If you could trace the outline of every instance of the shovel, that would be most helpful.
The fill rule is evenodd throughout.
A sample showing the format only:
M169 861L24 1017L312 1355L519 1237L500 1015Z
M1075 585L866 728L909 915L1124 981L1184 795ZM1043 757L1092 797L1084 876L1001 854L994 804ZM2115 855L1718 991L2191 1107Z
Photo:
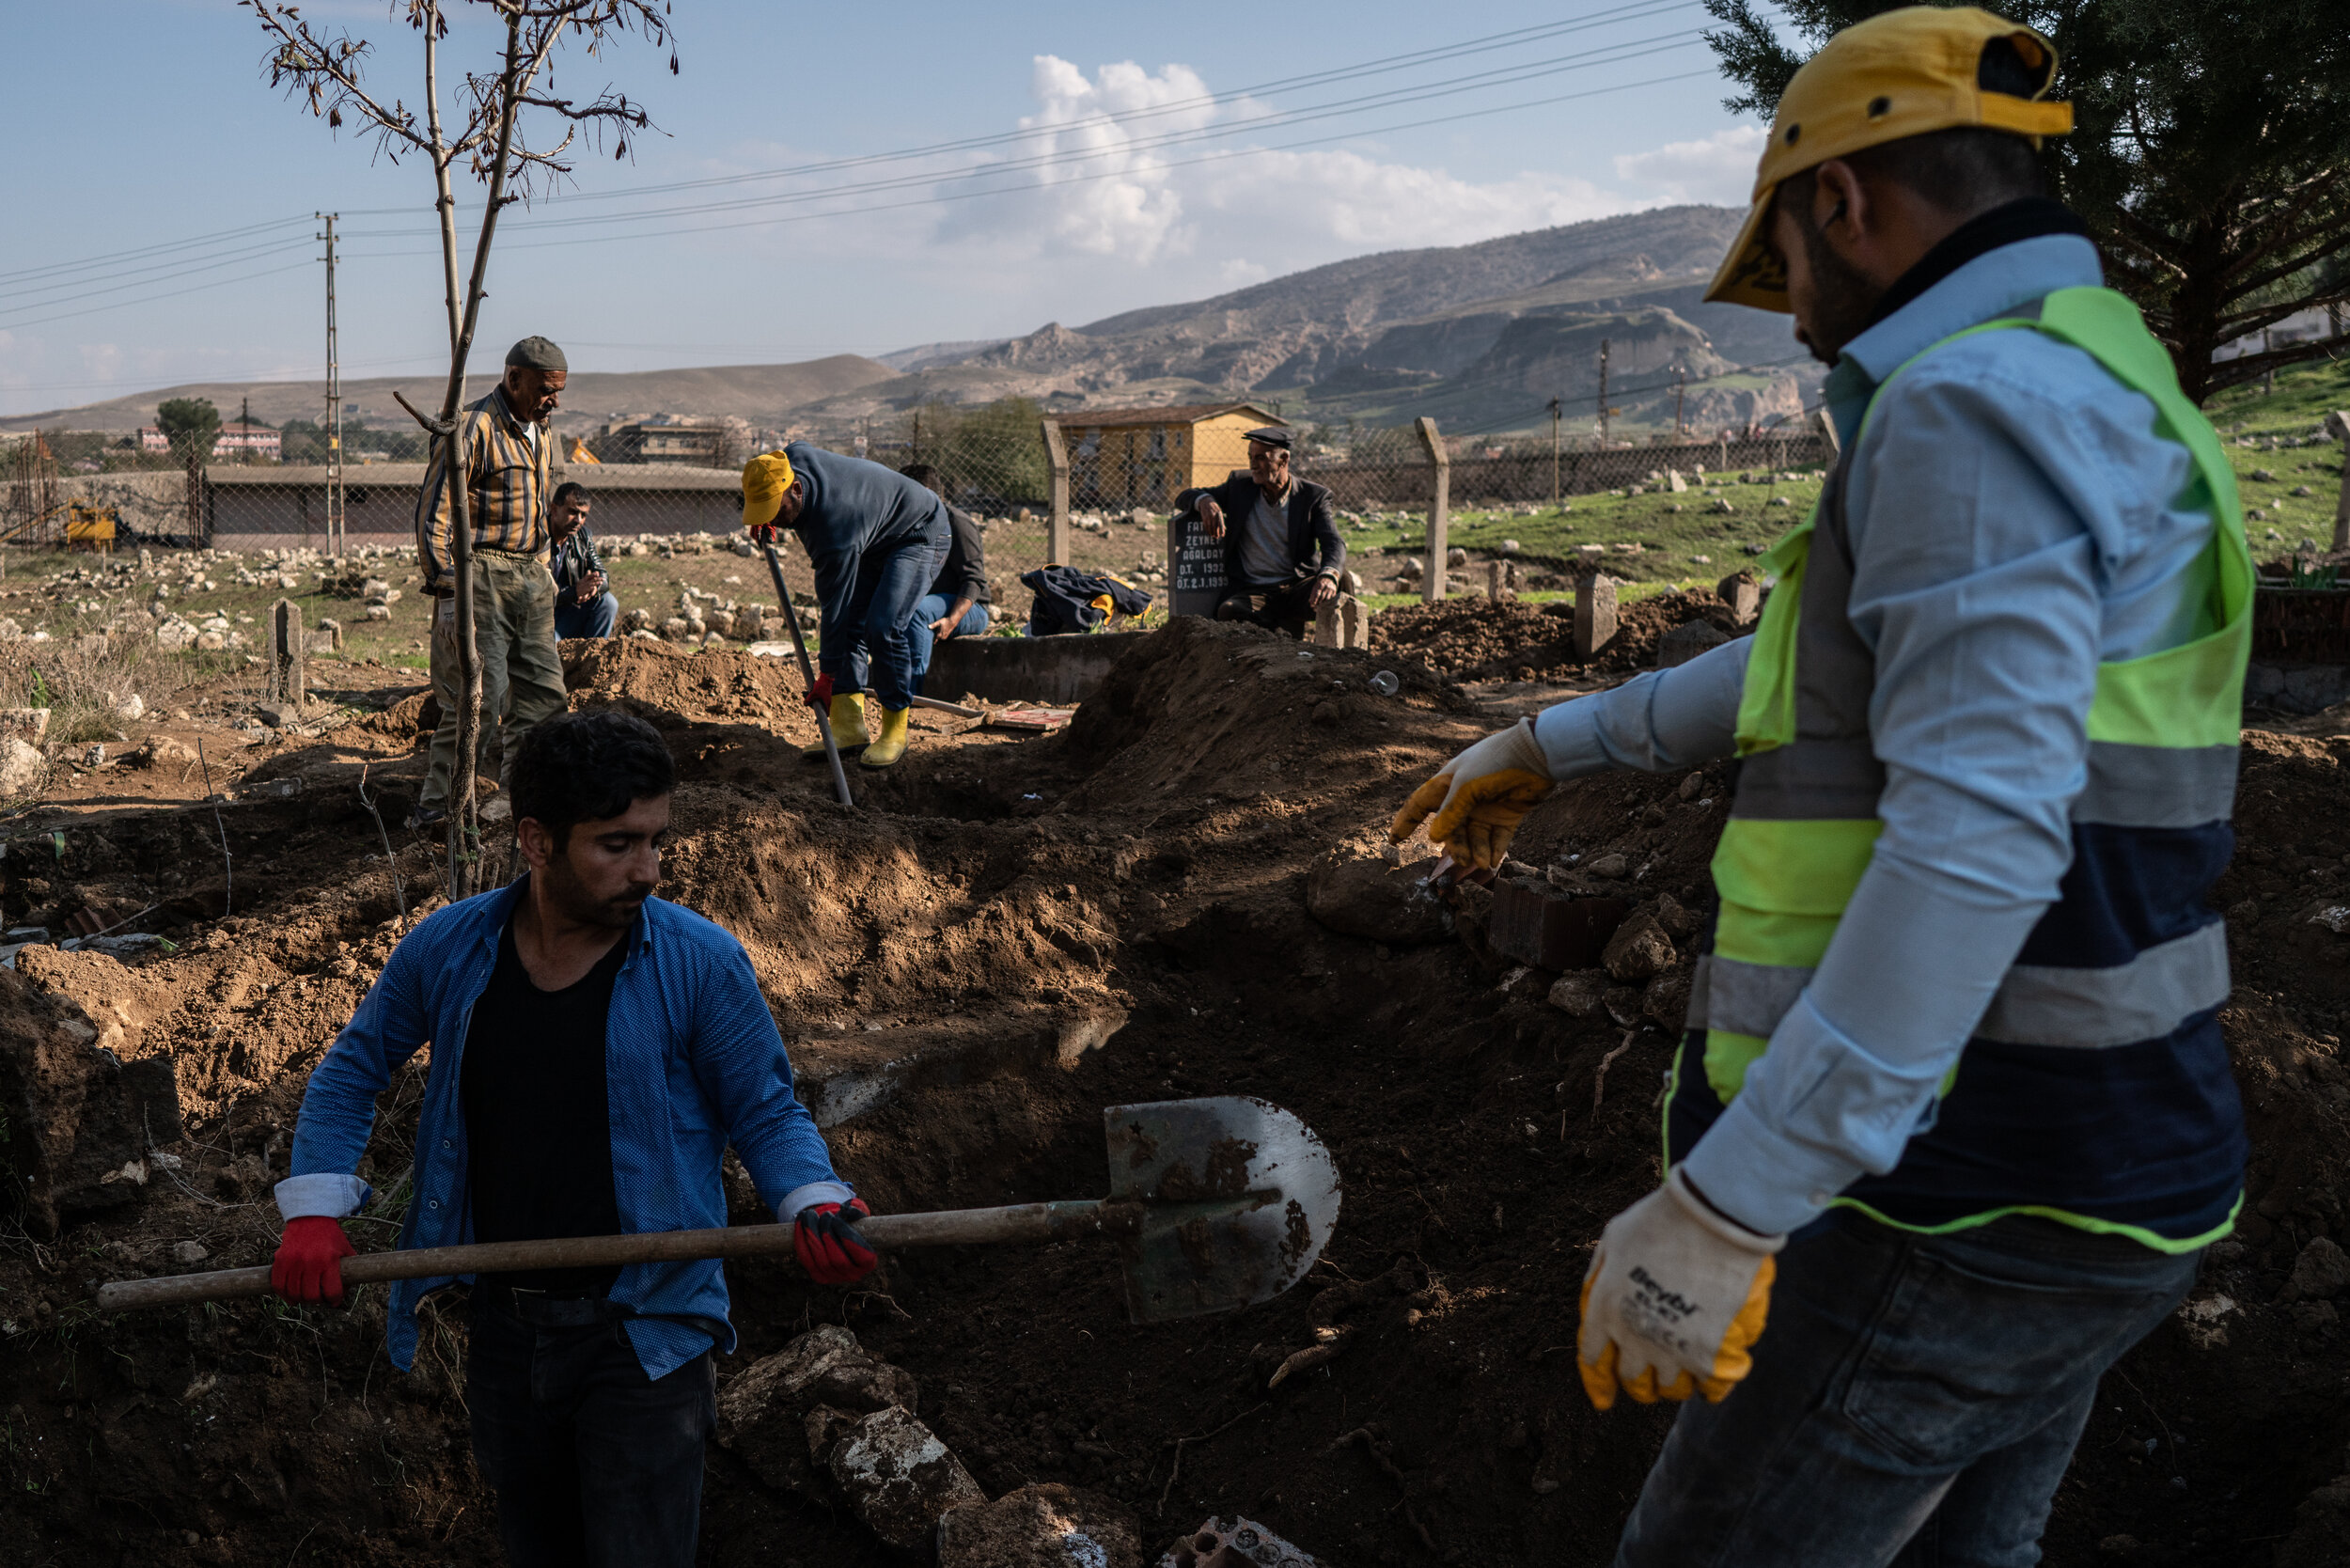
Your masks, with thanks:
M841 805L854 808L854 805L823 699L827 691L820 686L807 648L770 528L759 540L772 575L806 688L807 701L814 713L824 755Z
M1317 1260L1335 1225L1340 1202L1339 1173L1319 1138L1292 1113L1256 1098L1216 1097L1105 1107L1104 1112L1111 1186L1106 1199L868 1217L857 1230L875 1247L1048 1243L1103 1234L1118 1245L1131 1321L1154 1323L1229 1311L1269 1299L1294 1284ZM342 1261L345 1286L398 1279L787 1254L793 1250L793 1225L776 1225L482 1244L364 1254ZM265 1266L102 1284L95 1292L96 1306L105 1311L267 1295L271 1270Z

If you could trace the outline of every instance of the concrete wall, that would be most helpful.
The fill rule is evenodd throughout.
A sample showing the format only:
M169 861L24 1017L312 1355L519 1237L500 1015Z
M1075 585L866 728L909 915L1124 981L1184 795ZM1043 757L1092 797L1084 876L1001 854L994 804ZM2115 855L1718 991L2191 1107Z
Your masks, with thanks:
M1063 704L1081 701L1092 696L1120 656L1149 633L1104 633L1040 637L958 637L936 645L925 687L926 695L949 699L969 693L995 702L1031 701Z

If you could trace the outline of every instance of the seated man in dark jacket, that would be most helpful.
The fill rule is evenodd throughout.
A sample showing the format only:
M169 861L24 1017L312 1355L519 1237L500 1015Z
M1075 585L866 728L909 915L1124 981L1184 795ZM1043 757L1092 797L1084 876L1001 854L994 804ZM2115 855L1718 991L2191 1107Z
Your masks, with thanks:
M990 588L985 572L984 548L978 522L950 502L946 504L951 537L945 560L928 592L917 602L907 629L913 667L912 690L921 693L935 641L986 634L989 627ZM939 476L930 464L914 463L900 472L944 497Z
M555 629L558 640L578 637L609 638L615 634L619 610L587 525L591 504L584 485L569 481L556 489L549 509L550 571L556 584Z
M1183 490L1177 497L1177 511L1196 510L1211 537L1225 541L1228 591L1216 611L1216 619L1247 620L1302 637L1314 611L1336 599L1347 552L1336 527L1329 489L1290 474L1292 433L1276 426L1247 431L1248 473L1234 473L1219 487Z

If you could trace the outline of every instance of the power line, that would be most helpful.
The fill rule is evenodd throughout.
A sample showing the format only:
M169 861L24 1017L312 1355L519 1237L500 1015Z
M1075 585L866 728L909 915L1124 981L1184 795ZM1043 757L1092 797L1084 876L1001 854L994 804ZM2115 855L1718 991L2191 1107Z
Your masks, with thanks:
M27 321L0 321L0 329L9 330L79 317L174 297L237 283L252 281L307 267L311 263L306 259L287 266L256 273L249 273L128 301L119 301Z
M872 203L828 212L752 218L734 222L677 227L634 233L593 235L501 245L500 251L554 248L582 243L650 239L809 222L869 212L895 211L1038 191L1128 176L1130 170L1114 169L1003 190L990 189L931 196L897 202ZM1228 149L1192 159L1171 161L1155 165L1154 172L1241 159L1369 135L1453 122L1715 75L1708 68L1539 99L1248 149ZM370 259L434 254L421 251L368 252ZM373 231L372 238L399 238L420 231Z
M1477 76L1462 85L1441 84L1384 94L1343 104L1323 104L1229 125L1178 132L1108 148L1067 149L956 172L910 174L850 184L622 212L507 221L506 227L521 232L596 227L834 200L844 197L1064 167L1107 157L1127 157L1169 147L1199 144L1521 83L1558 74L1622 64L1698 42L1699 30L1692 30L1609 46L1610 51L1531 63ZM412 237L422 230L353 231L354 237ZM1056 182L1046 180L1012 188L1036 190ZM1373 134L1395 126L1343 133ZM1185 166L1178 162L1157 167Z
M655 223L666 218L816 202L959 180L975 180L1081 165L1100 158L1246 134L1540 78L1559 71L1621 62L1685 44L1692 32L1604 46L1599 55L1520 63L1337 104L1318 104L1214 128L1196 128L1132 141L1117 149L1071 149L948 174L901 176L823 189L624 212L511 221L510 227L528 229ZM757 174L594 195L596 199L775 178L799 172L863 166L1146 119L1182 109L1388 72L1687 8L1692 0L1637 0L1582 16L1135 111ZM59 306L196 275L283 249L266 242L224 252L223 243L306 221L296 216L0 275L0 297L19 296L15 310L52 312L1 322L0 326L30 326L188 294L210 285L169 290L84 310L54 311ZM966 200L1117 177L1123 169L1013 186L930 193L912 201L863 204L815 213L594 236L612 240L699 232ZM1593 94L1576 93L1280 144L1237 153L1247 156L1565 102ZM1157 163L1153 171L1194 165L1236 154L1221 150L1210 157ZM348 232L346 238L410 237L416 229ZM417 253L345 253L349 260ZM532 249L578 241L568 239L507 246ZM55 290L94 282L106 286L58 295ZM1655 85L1633 82L1601 91ZM406 208L347 212L406 212ZM281 268L247 276L274 275Z
M1206 107L1216 107L1258 96L1376 75L1518 44L1528 44L1590 28L1649 19L1673 11L1692 8L1697 0L1642 0L1569 21L1531 27L1295 77L1287 78L1126 111L1103 112L1070 120L888 151L826 160L760 171L599 192L567 193L546 198L549 204L611 199L807 176L989 148L1090 129L1123 126Z
M300 247L302 242L290 239L247 247L192 263L159 263L123 273L101 274L91 278L75 278L20 290L0 290L0 299L15 295L35 296L86 282L102 282L111 277L133 277L130 281L45 299L28 298L27 303L0 309L0 315L12 311L45 309L60 305L195 275L230 266L238 266L259 258L280 255ZM133 276L133 273L160 273L161 276Z
M306 215L296 215L155 244L8 273L0 273L0 284L57 272L73 271L177 249L198 248L212 243L311 221Z

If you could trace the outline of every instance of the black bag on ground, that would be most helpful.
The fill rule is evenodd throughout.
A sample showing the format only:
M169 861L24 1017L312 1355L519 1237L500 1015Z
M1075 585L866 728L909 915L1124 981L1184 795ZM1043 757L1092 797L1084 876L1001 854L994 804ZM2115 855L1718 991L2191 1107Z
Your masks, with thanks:
M1034 594L1026 634L1033 636L1091 632L1107 620L1112 612L1136 618L1150 605L1152 596L1115 577L1065 565L1052 565L1025 573L1021 580Z

